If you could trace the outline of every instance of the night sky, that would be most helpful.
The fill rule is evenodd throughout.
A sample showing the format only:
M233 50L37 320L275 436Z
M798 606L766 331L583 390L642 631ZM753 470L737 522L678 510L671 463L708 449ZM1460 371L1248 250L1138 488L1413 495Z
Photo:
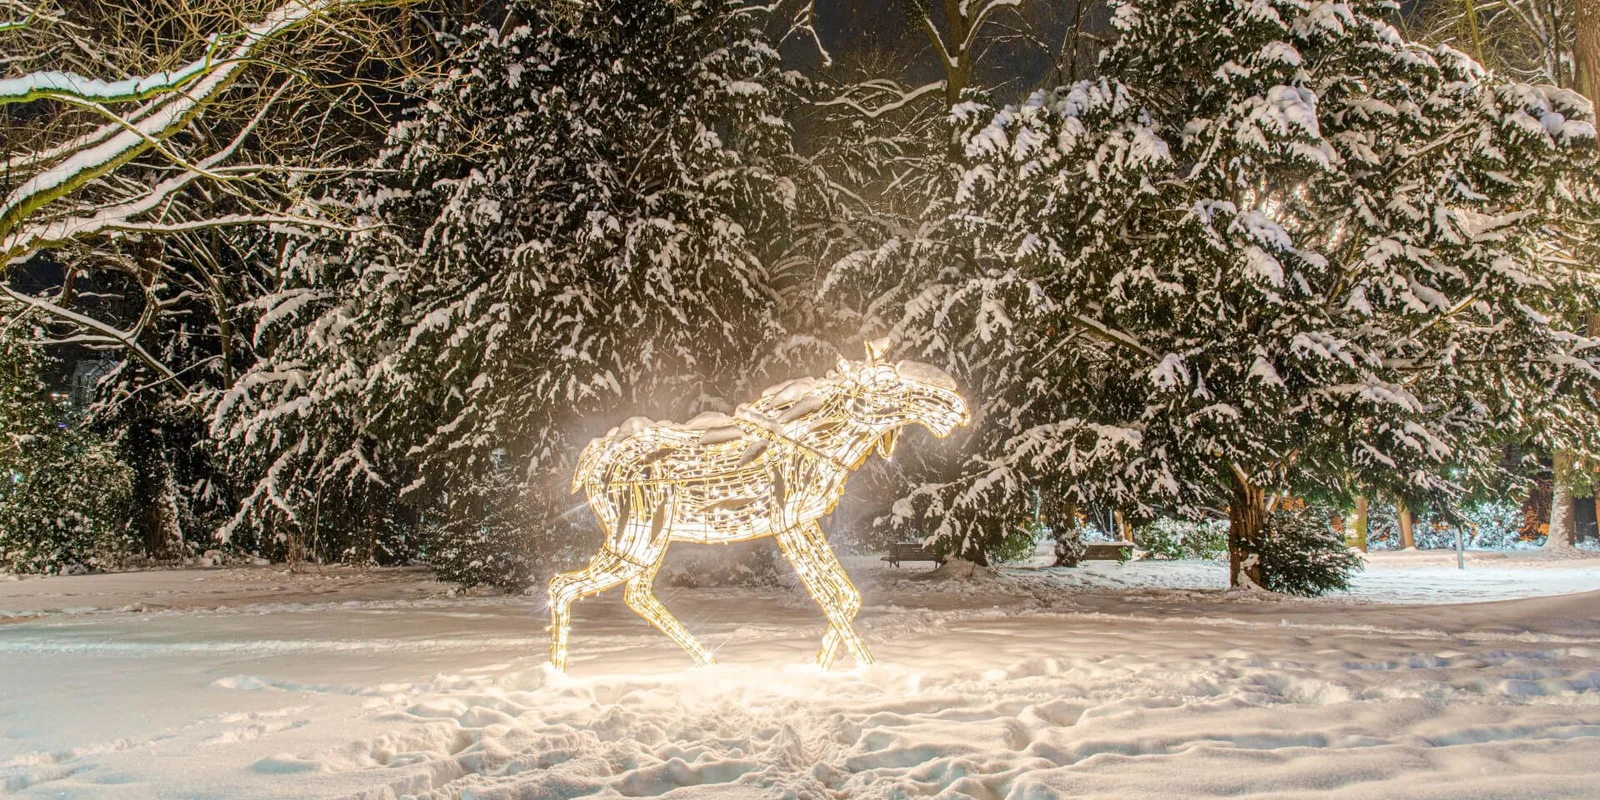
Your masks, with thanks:
M904 83L913 84L940 79L939 65L924 30L912 20L912 0L816 0L816 29L836 63L832 71L843 80L852 71L890 67ZM985 30L989 49L980 52L977 86L994 91L1001 102L1019 99L1035 88L1066 81L1067 76L1058 69L1075 13L1075 0L1031 0L1019 11L1001 10ZM1104 3L1086 7L1084 32L1105 36L1109 31ZM1092 62L1092 41L1084 39L1080 65ZM942 1L931 0L934 20L942 27ZM791 47L785 56L806 58ZM1023 30L1031 34L1027 39L1017 34Z

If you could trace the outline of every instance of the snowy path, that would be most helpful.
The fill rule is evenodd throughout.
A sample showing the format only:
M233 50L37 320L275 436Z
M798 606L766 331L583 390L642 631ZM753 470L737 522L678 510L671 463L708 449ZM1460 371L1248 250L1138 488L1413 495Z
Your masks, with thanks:
M1592 766L1600 757L1600 592L1456 606L1390 606L1351 602L1225 599L1209 591L1209 565L1098 565L1090 571L1019 571L1002 584L941 591L856 563L869 597L862 627L882 664L828 675L806 666L822 626L804 598L784 589L662 591L663 600L718 653L723 665L699 670L609 595L579 604L571 678L543 670L545 641L536 603L524 598L450 598L412 572L286 576L267 568L1 582L0 657L0 795L25 797L182 798L389 797L555 798L595 794L611 796L861 798L943 793L976 797L1598 797ZM1380 558L1355 599L1488 598L1600 588L1600 560L1520 560L1458 572L1437 557ZM90 612L145 603L147 610Z

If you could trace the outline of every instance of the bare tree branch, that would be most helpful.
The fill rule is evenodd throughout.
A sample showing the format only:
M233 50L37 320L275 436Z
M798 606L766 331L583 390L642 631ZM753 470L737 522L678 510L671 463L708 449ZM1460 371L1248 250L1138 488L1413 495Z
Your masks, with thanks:
M263 44L331 11L346 7L375 4L381 0L290 0L260 22L239 32L240 40L225 59L202 58L181 71L181 93L168 86L169 97L135 119L107 125L121 129L83 149L71 151L18 186L0 206L0 236L5 238L0 254L7 262L31 252L28 236L14 236L12 232L32 214L119 167L181 129L236 79L241 69ZM78 98L94 102L111 102L80 94Z
M165 364L145 350L136 340L137 330L124 331L90 317L78 313L41 298L17 292L9 287L0 284L0 291L17 302L41 311L52 317L68 321L88 330L95 331L104 336L106 341L117 344L141 360L168 380L176 380L176 373Z

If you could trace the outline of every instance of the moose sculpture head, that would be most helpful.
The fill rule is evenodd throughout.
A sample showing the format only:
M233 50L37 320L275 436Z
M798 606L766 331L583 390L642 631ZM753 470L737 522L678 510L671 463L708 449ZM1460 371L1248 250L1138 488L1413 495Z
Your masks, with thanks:
M879 363L880 353L888 347L886 340L867 343L867 359L863 362L853 362L840 358L837 373L845 384L845 392L850 398L845 409L852 420L884 432L878 440L880 453L886 458L892 456L901 427L911 424L921 424L939 438L947 438L956 427L967 424L970 414L966 402L958 393L954 379L938 368L918 362L902 361L891 366Z
M861 599L832 552L817 522L836 506L850 472L862 464L875 445L886 457L892 454L901 429L919 423L942 439L971 418L951 376L934 367L914 362L883 363L888 341L869 342L864 362L840 360L838 370L821 379L801 378L771 388L731 416L708 412L680 425L633 418L590 443L580 456L572 487L585 489L590 506L605 531L605 543L586 568L557 575L549 584L553 666L565 669L571 605L576 599L625 583L625 602L704 665L712 656L654 597L650 587L670 542L727 543L773 536L829 620L817 663L830 667L842 645L863 665L873 659L851 624Z

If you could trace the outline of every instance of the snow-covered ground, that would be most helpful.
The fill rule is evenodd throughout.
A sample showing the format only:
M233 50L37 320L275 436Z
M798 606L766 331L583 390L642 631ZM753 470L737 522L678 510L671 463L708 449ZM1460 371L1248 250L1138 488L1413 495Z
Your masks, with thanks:
M416 570L300 574L256 567L0 581L0 796L120 798L555 798L601 796L860 798L932 795L986 797L1600 797L1600 559L1474 554L1463 572L1446 553L1378 554L1351 596L1320 600L1222 596L1222 567L1205 563L1097 563L1084 570L1010 569L996 582L920 581L925 564L893 571L864 558L847 562L868 597L860 625L880 664L825 673L807 665L821 634L820 614L794 588L661 590L662 600L718 654L721 665L699 670L609 594L578 604L570 677L546 671L543 604L535 598L457 597Z

